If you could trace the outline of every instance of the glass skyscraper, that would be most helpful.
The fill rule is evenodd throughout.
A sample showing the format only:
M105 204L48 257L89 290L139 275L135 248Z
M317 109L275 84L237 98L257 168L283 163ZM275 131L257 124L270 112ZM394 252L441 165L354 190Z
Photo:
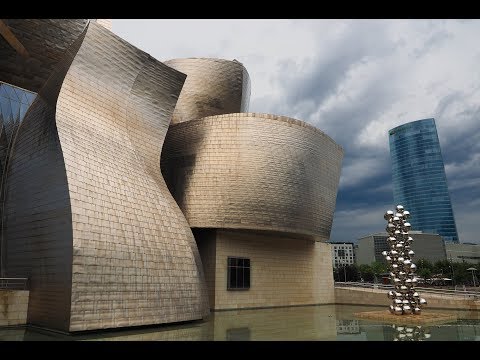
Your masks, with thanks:
M440 146L434 118L430 118L407 123L394 128L389 131L389 140L392 165L393 191L394 203L403 205L411 214L410 222L413 230L417 230L429 233L435 233L441 235L445 242L459 242L453 211L451 204Z

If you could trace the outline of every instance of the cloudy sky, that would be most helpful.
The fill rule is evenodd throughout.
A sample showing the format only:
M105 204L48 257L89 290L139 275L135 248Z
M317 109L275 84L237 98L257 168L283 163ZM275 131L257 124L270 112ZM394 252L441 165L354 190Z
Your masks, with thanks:
M325 132L344 148L345 153L331 237L331 241L353 241L364 235L384 230L383 212L394 207L388 141L388 130L401 124L419 119L435 117L460 241L480 243L480 237L474 227L480 219L480 48L476 45L480 36L480 20L255 20L127 20L113 19L112 31L161 61L186 57L214 57L239 60L250 73L252 91L249 111L284 115L308 122Z

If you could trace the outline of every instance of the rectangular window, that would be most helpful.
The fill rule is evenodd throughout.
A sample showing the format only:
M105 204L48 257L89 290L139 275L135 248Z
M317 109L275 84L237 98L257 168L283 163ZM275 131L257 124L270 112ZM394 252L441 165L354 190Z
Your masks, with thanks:
M227 262L227 290L248 290L250 287L250 259L246 258L228 257Z
M338 255L339 257L344 258L345 256L345 250L339 250Z

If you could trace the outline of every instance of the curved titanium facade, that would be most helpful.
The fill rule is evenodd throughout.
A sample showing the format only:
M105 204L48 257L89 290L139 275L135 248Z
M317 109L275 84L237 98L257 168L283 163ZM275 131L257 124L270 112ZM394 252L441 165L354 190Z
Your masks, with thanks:
M187 75L187 79L179 97L172 119L172 124L179 123L190 120L203 117L230 113L247 112L248 110L250 95L250 79L247 71L241 63L235 60L231 61L221 59L199 58L187 58L185 59L174 59L166 61L165 64Z
M390 152L392 163L393 191L395 203L404 205L412 215L410 221L412 229L441 235L445 242L459 242L453 211L448 190L442 155L434 119L430 118L411 122L397 127L389 131Z
M8 172L4 232L7 260L7 276L30 277L29 323L66 331L72 331L175 322L203 318L209 311L202 265L193 235L181 211L170 194L160 172L160 151L176 101L186 77L129 44L93 21L68 50L30 108L18 133Z
M77 39L88 24L88 19L0 19L0 80L37 93L48 79L57 63L61 60L68 47Z
M312 236L320 240L329 240L343 155L343 149L321 131L303 122L286 117L264 114L238 113L203 118L170 126L162 154L162 170L170 189L192 228L222 228L278 231Z

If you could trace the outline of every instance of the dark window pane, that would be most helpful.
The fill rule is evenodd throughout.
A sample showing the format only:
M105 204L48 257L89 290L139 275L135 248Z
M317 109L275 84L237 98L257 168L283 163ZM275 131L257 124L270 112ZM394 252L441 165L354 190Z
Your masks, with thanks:
M250 288L250 268L245 268L244 271L244 288Z
M237 287L239 288L243 288L243 269L241 268L237 268Z
M236 282L237 276L237 270L235 267L231 267L230 270L230 274L229 278L230 282L229 287L232 288L236 288L237 286L237 280Z
M227 289L249 289L250 285L250 259L242 258L228 257L227 260Z

